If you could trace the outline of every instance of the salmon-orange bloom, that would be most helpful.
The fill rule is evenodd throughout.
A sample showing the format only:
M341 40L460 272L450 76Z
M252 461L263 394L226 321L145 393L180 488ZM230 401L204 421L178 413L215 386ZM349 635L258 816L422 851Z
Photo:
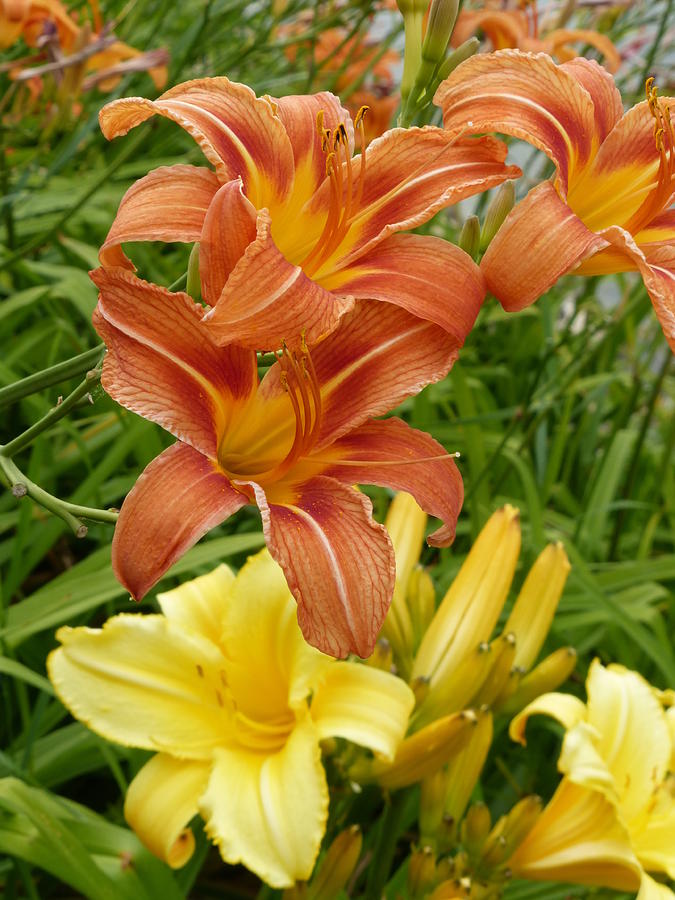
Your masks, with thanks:
M468 256L447 241L429 236L395 233L423 223L444 207L514 176L520 170L504 165L505 145L492 138L456 138L435 127L390 130L354 159L354 128L350 115L331 93L258 99L250 88L221 77L191 81L173 88L154 101L141 98L120 99L104 107L99 117L106 138L124 134L156 113L175 121L192 135L215 170L184 165L156 169L135 183L126 194L100 254L102 265L134 268L120 248L121 242L149 240L199 242L199 264L203 299L212 307L203 323L218 343L236 342L257 349L272 349L304 332L310 346L332 330L357 299L385 300L445 329L460 346L472 326L484 294L483 278ZM363 130L362 114L355 123L357 133Z
M397 419L373 420L428 384L443 377L456 357L456 346L442 329L390 304L358 303L334 332L311 351L302 341L296 351L285 345L262 381L258 381L256 352L235 345L217 346L205 324L205 310L183 293L171 293L118 267L91 273L101 292L93 323L108 347L102 373L102 385L117 402L168 429L179 440L148 465L123 503L111 548L115 574L134 596L141 598L178 558L203 535L249 502L259 507L268 548L282 568L298 606L299 623L308 641L333 656L370 655L393 593L395 573L393 548L384 527L372 521L370 500L352 485L362 482L387 486L411 493L423 509L444 522L428 540L435 545L450 544L464 493L454 459L432 438Z
M505 50L467 60L439 88L435 100L443 109L445 127L452 133L464 132L469 119L474 131L492 130L524 139L545 152L556 166L556 177L537 186L511 211L480 263L489 287L507 310L518 310L532 303L566 273L590 275L639 270L671 350L675 351L675 210L671 209L675 188L675 137L671 120L675 97L658 98L650 78L647 98L624 114L620 96L611 76L599 64L580 58L557 67L548 56Z

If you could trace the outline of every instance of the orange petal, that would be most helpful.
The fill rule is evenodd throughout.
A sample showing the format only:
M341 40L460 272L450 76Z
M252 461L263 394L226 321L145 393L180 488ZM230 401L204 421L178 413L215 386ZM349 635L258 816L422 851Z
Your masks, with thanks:
M358 299L374 299L396 304L416 316L439 325L456 339L458 346L462 345L473 325L483 300L486 289L481 271L467 254L449 242L435 237L412 234L395 234L379 243L355 263L323 279L322 283L327 289L352 295Z
M606 35L591 29L557 29L546 34L546 41L551 44L554 56L558 47L568 43L584 43L593 46L605 59L605 65L607 70L612 73L616 72L621 63L620 53L612 42ZM583 62L593 62L588 59Z
M121 250L120 244L124 242L157 240L167 242L190 242L199 241L207 208L219 186L218 179L210 170L187 165L177 165L155 169L134 183L122 198L116 217L99 252L99 258L103 266L120 266L133 269L133 265Z
M144 282L124 269L97 269L90 275L100 290L99 303L94 315L94 325L108 347L103 368L102 383L107 392L122 405L159 424L177 437L209 456L215 457L220 436L226 427L234 405L246 400L255 389L257 382L255 354L241 349L215 347L201 324L203 309L183 293L173 294L163 288Z
M410 493L425 512L442 520L443 526L428 537L428 544L435 546L447 546L454 539L456 523L463 500L462 480L453 457L448 454L443 446L426 433L412 428L397 417L379 421L370 421L339 439L326 451L317 455L323 460L334 459L333 464L328 465L323 474L349 484L359 483L375 484Z
M245 196L241 179L237 179L224 184L214 196L204 219L199 248L199 267L203 300L211 306L215 306L232 271L248 246L256 238L256 209Z
M232 271L214 307L204 318L205 325L215 341L223 343L236 342L244 346L259 349L277 349L284 340L289 344L297 344L303 332L308 344L313 344L335 328L341 316L353 306L353 298L334 295L306 276L301 267L290 264L277 247L271 235L269 214L264 210L258 217L256 238L246 249Z
M473 56L462 64L439 87L433 101L443 109L444 127L452 133L494 131L515 136L544 151L556 165L561 189L565 192L575 172L587 164L598 141L591 97L571 73L557 66L547 54L531 54L513 50L503 50L492 53Z
M321 92L313 95L293 95L274 99L279 117L285 128L292 147L295 165L295 179L293 189L292 206L299 210L304 203L309 200L326 176L326 154L322 148L322 142L317 125L317 115L323 111L323 126L333 131L340 123L344 124L348 140L348 153L353 154L354 134L350 114L341 104L338 98L330 92Z
M560 68L573 75L577 80L589 93L593 102L596 131L600 142L604 141L608 134L623 115L623 106L620 93L610 73L595 61L579 57L563 64Z
M456 47L471 37L478 31L482 31L494 50L519 47L522 40L528 36L529 30L529 22L526 14L519 10L486 10L474 11L462 9L459 14L452 36L451 45Z
M126 98L114 101L100 110L99 119L103 134L109 139L125 134L132 128L156 114L169 118L181 126L195 139L223 182L242 177L247 195L257 208L281 202L291 193L293 181L293 153L286 131L267 100L257 98L251 89L223 77L198 79L180 84L161 95L156 101L140 98Z
M116 577L136 599L141 599L175 562L209 530L222 522L248 502L245 495L236 490L214 462L186 444L176 442L148 465L123 503L112 542L112 564Z
M290 589L298 604L298 621L306 640L323 652L336 657L343 657L352 652L366 658L371 654L381 625L391 601L395 578L395 565L393 549L385 528L372 520L372 504L366 496L334 479L318 476L298 487L292 496L273 495L268 499L261 488L254 484L256 500L261 512L264 531L270 553L283 569Z
M363 191L359 205L352 211L350 227L345 237L317 274L317 279L357 260L374 245L391 234L416 227L429 219L440 209L522 174L517 167L503 165L507 150L503 142L490 137L459 140L441 129L429 125L422 128L392 129L371 143L367 149ZM325 183L307 208L310 213L327 207L330 185ZM360 191L361 175L357 174L354 179L354 192ZM355 157L353 165L359 174L359 157Z
M338 329L312 351L312 358L321 390L323 421L316 448L324 447L373 416L381 415L391 410L409 396L416 395L424 386L444 378L457 357L457 342L439 327L419 319L392 304L366 301L357 303L354 310L343 318Z
M587 229L583 223L560 198L552 184L547 181L534 188L511 212L489 246L480 265L489 289L508 311L517 311L531 304L557 281L563 275L571 272L580 261L606 243L602 238Z

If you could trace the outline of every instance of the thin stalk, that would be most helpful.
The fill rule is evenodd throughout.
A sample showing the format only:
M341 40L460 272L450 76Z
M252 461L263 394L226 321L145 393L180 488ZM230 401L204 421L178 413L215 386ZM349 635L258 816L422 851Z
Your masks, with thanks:
M390 801L381 818L379 832L373 852L373 858L368 870L367 882L364 896L366 900L380 900L384 893L383 889L388 879L405 816L408 797L407 791L401 789L391 796Z
M7 406L35 393L88 371L99 362L102 353L105 348L103 344L99 344L98 346L79 355L1 388L0 389L0 408Z
M77 388L60 403L47 412L43 417L19 435L0 448L0 454L6 458L10 458L30 444L40 434L46 430L70 412L100 381L102 362L96 368L88 371L84 379Z

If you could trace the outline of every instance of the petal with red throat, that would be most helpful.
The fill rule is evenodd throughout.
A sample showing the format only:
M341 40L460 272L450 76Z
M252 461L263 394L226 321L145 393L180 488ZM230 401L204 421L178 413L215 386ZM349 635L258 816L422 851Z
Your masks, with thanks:
M463 483L453 457L430 435L412 428L396 417L381 421L369 421L336 441L332 446L317 456L325 463L332 459L333 463L327 465L323 474L349 484L359 483L380 485L411 494L425 512L440 519L444 524L427 539L432 546L447 546L454 538L456 524L463 500Z
M349 294L359 299L371 299L385 301L398 305L420 318L437 324L456 339L458 346L462 345L474 323L486 291L484 279L480 269L466 253L447 241L436 237L411 234L394 234L378 244L354 263L321 280L328 290Z
M335 328L341 316L353 306L353 298L334 295L306 276L301 267L290 264L277 247L271 235L269 215L264 211L258 215L257 237L246 249L232 271L214 308L205 315L204 323L213 339L224 344L234 342L256 349L277 349L284 340L289 344L297 344L303 332L308 343L312 344Z
M162 453L146 467L122 505L112 544L112 564L116 577L136 599L141 599L178 559L212 528L221 523L248 502L247 497L235 489L214 461L208 459L188 445L178 442Z
M307 641L329 655L343 657L352 652L364 657L370 656L393 593L396 570L393 549L385 528L372 520L372 504L366 496L334 479L318 476L297 487L292 493L273 488L267 497L261 487L253 485L269 550L284 571L290 589L298 603L298 622Z
M155 422L205 454L215 457L220 436L228 425L234 407L244 402L258 386L255 354L240 348L219 348L211 341L202 323L203 309L183 293L172 293L161 287L145 282L121 268L96 270L90 274L100 291L99 302L93 318L94 325L108 347L103 367L102 384L106 391L123 406Z
M603 238L590 231L560 197L551 183L547 181L534 188L509 214L489 246L481 262L481 267L489 289L508 311L517 311L531 304L565 274L570 273L581 260L606 244Z
M203 299L211 306L215 306L232 271L248 246L256 237L256 209L245 196L241 179L237 179L227 183L220 188L213 198L204 219L199 249L199 267Z
M117 266L133 269L133 265L121 250L120 243L139 241L192 242L200 240L205 215L211 201L219 186L218 179L211 170L187 165L177 165L155 169L134 183L124 195L113 223L99 252L100 263L106 267Z
M472 57L459 66L438 89L433 102L443 109L444 127L454 134L493 131L517 137L544 151L557 166L562 189L566 191L574 173L588 162L597 139L593 103L590 95L573 74L556 65L548 55L527 53L509 49Z
M192 80L172 88L154 101L143 98L124 98L108 104L100 111L99 120L104 135L109 139L125 134L132 128L156 114L169 118L181 126L195 139L223 182L242 177L247 195L257 208L281 202L291 193L293 181L293 154L291 145L282 123L267 100L257 98L252 90L245 85L232 82L224 76Z
M354 200L350 215L349 229L342 240L317 269L317 279L358 259L375 244L393 233L417 227L443 208L521 175L520 168L504 165L507 149L504 143L491 137L460 139L439 128L427 126L421 128L393 128L367 146L365 159L365 176L361 175L360 156L355 157L352 164L354 172L353 187ZM307 208L308 215L328 206L330 184L326 181ZM347 174L343 166L342 182L347 181Z

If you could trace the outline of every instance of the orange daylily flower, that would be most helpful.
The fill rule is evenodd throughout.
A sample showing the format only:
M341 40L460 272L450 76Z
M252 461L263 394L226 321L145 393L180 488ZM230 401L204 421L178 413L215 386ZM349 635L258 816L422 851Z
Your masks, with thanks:
M276 347L304 331L310 345L333 329L357 299L386 300L444 328L460 346L478 313L484 290L479 272L465 253L437 237L396 233L418 226L442 208L512 177L521 170L504 165L505 146L492 138L456 138L437 127L392 129L353 159L354 127L348 112L331 93L258 99L250 88L221 77L191 81L171 89L155 101L139 98L120 99L109 104L100 113L101 128L108 139L121 135L156 113L177 122L191 134L215 169L182 165L158 168L134 184L125 195L99 256L104 267L134 267L119 247L122 242L148 240L198 242L202 298L212 307L203 322L218 343L235 342L258 349ZM354 124L363 141L363 113Z
M545 52L564 62L573 59L578 55L570 45L575 44L587 44L595 48L604 58L606 68L614 73L621 63L621 56L611 40L606 36L592 29L574 29L560 28L541 33L537 17L536 4L532 2L528 11L524 9L504 9L502 5L493 7L488 4L481 10L461 9L452 36L452 46L458 46L478 32L482 32L494 50L513 48L534 52Z
M505 50L467 60L438 90L435 100L443 109L445 126L452 134L466 129L468 119L474 131L495 131L524 139L545 152L556 166L556 177L537 186L509 214L480 263L489 288L507 310L518 310L531 304L564 274L592 275L639 270L670 348L675 352L675 211L671 207L675 190L675 137L671 120L675 97L658 98L650 78L647 99L625 113L612 77L598 64L581 58L557 67L548 56Z
M458 352L444 330L391 304L358 303L334 332L310 352L303 342L296 351L285 346L261 382L258 378L255 351L234 345L219 348L207 327L205 309L183 293L172 293L117 267L91 273L101 292L93 323L108 347L101 382L108 393L125 407L163 426L179 440L147 466L122 506L112 545L113 567L118 578L135 597L142 597L191 545L247 503L259 506L268 550L282 568L297 602L299 623L307 640L331 656L370 655L393 593L395 574L394 552L386 530L371 519L372 504L353 484L364 482L410 492L422 508L444 522L428 541L440 547L451 543L463 494L461 479L452 457L433 438L395 418L373 420L447 373Z

